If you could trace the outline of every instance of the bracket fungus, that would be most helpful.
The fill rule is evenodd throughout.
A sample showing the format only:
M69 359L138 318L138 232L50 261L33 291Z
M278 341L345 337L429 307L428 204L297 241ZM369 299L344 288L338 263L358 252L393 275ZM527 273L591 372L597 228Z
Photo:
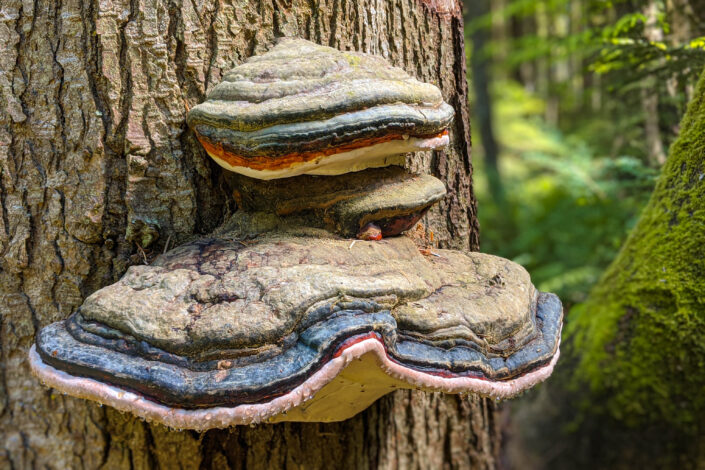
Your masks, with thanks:
M556 295L536 291L523 267L497 256L440 249L425 257L411 238L400 234L414 225L429 207L446 195L443 183L429 175L414 175L398 165L405 159L399 153L444 145L453 113L436 87L416 81L378 57L338 51L302 40L284 39L265 55L254 57L227 73L205 102L191 110L188 121L212 158L235 173L239 211L211 236L173 248L149 265L131 266L121 280L92 294L69 318L41 329L29 354L33 371L45 384L75 396L90 399L172 427L202 430L256 422L303 421L328 422L352 417L388 392L403 388L510 398L549 376L558 358L563 309Z

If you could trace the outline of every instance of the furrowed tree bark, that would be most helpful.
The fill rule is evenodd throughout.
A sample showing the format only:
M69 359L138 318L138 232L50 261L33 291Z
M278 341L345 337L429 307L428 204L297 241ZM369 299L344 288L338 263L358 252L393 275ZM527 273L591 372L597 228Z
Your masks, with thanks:
M586 303L573 308L567 317L561 362L554 375L532 402L522 404L517 422L532 423L524 426L524 450L537 457L533 466L520 462L521 468L700 469L705 465L705 376L703 369L705 358L705 173L705 70L681 124L681 133L673 145L651 198L619 254L591 293Z
M69 316L90 293L117 280L130 265L142 263L190 237L210 232L236 209L227 177L207 156L185 124L186 110L200 102L227 69L270 47L278 36L297 36L342 49L379 53L420 79L437 84L457 112L448 150L417 155L407 163L414 169L432 173L446 182L450 194L423 222L441 246L477 250L478 228L472 186L462 18L455 0L202 0L34 0L4 0L0 5L0 307L2 315L0 334L0 468L494 468L499 440L491 401L403 391L384 398L361 415L342 423L261 425L200 433L175 431L45 389L30 375L26 356L38 328Z

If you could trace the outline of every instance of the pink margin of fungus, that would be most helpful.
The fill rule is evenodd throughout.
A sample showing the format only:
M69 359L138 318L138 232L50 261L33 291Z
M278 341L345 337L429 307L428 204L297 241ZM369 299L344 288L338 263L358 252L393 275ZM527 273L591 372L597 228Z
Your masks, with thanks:
M474 393L499 398L510 398L546 379L550 376L559 356L558 348L549 363L536 370L511 380L501 382L469 377L442 377L411 369L391 360L387 355L383 344L376 338L367 338L346 347L335 357L303 383L286 394L265 403L240 405L232 407L216 407L205 409L186 409L174 408L154 402L139 394L88 378L70 375L43 362L36 350L36 345L32 345L29 353L30 365L33 372L45 385L76 397L92 400L136 415L149 421L155 421L176 429L192 429L200 431L215 428L225 428L230 426L262 422L299 405L310 399L322 388L331 381L352 361L369 352L374 353L382 370L392 377L405 381L415 388L454 393Z

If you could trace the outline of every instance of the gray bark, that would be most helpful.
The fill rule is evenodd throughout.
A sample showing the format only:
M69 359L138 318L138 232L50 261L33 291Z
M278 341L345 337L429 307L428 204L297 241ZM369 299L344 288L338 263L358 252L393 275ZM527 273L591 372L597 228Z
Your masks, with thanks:
M129 265L140 263L192 235L208 233L236 208L224 172L210 161L184 123L187 109L199 102L227 69L271 45L277 36L299 36L343 49L361 50L383 55L418 78L439 85L457 113L448 150L416 156L409 166L438 176L448 184L449 196L424 221L441 246L476 250L479 243L472 188L462 23L457 3L446 0L250 0L62 0L3 0L0 4L0 313L0 468L314 468L327 467L388 468L493 467L498 444L493 404L483 399L404 392L387 397L354 419L341 423L264 425L203 433L176 432L85 401L59 395L41 386L29 373L26 355L38 328L68 316L92 292L119 279Z

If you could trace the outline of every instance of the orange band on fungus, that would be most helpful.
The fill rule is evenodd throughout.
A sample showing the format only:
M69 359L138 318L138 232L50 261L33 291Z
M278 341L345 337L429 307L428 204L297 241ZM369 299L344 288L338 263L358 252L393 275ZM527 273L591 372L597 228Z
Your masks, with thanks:
M225 150L220 142L213 143L205 137L196 132L197 137L203 146L210 155L223 161L234 167L244 167L256 170L278 170L288 168L297 163L305 163L319 158L391 141L404 139L402 135L388 135L374 138L357 140L347 144L303 153L295 152L275 157L267 156L260 156L246 157ZM442 137L448 134L447 129L438 134L413 136L410 137L425 139Z

